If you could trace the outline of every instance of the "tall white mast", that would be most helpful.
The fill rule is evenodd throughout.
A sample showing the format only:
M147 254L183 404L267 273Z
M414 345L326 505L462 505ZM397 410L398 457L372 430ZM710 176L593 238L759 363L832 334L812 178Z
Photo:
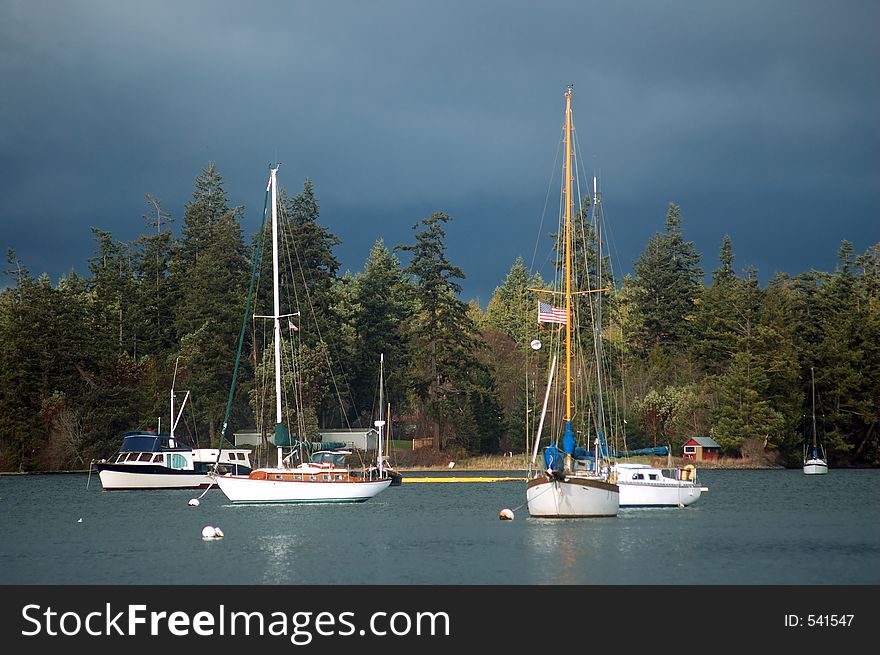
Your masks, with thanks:
M596 322L594 338L594 347L596 359L597 387L597 428L596 443L597 456L596 463L598 468L598 451L600 439L607 442L604 438L605 419L604 412L602 369L603 365L602 338L602 297L600 289L602 288L602 252L601 229L601 216L599 207L600 199L596 177L593 176L593 211L595 222L595 233L597 254L596 269L596 290L597 295L596 306Z
M282 423L281 384L281 345L280 322L280 299L278 269L279 265L278 242L277 191L277 182L276 178L277 166L272 168L270 176L271 186L272 243L273 265L273 315L275 382L276 416L276 437L277 435L277 425ZM282 449L280 445L277 450L278 463L279 469L282 465Z
M379 397L379 419L375 421L375 425L378 429L377 444L377 464L379 471L380 477L384 477L384 464L382 456L383 452L382 448L383 444L383 428L386 424L383 414L384 412L384 399L383 395L384 379L384 353L380 353Z

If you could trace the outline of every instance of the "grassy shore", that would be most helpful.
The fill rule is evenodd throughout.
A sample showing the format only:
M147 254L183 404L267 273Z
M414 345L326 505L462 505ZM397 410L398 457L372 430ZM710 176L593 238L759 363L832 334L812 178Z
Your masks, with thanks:
M424 449L420 451L392 451L392 464L402 472L433 471L521 471L528 470L531 456L521 453L510 456L498 455L468 456ZM673 457L671 462L672 468L692 464L698 469L782 469L785 467L764 458L720 458L714 461L695 462L682 458ZM627 461L649 464L659 468L669 468L670 462L664 457L636 457ZM88 469L81 470L20 472L0 472L0 475L21 475L45 473L87 473ZM454 462L454 466L450 468L449 462ZM542 460L539 454L539 466Z
M401 471L429 471L450 470L449 461L454 462L453 470L479 471L518 470L528 470L531 455L519 454L514 454L510 457L499 455L487 455L456 458L448 458L445 463L417 463L407 464L403 463L399 466ZM682 458L672 457L672 467L679 467L688 464L693 464L699 469L781 469L785 467L773 464L763 459L759 460L748 458L720 458L714 461L707 461L695 462ZM668 458L646 457L638 457L627 460L634 462L648 464L661 468L667 468L669 464Z

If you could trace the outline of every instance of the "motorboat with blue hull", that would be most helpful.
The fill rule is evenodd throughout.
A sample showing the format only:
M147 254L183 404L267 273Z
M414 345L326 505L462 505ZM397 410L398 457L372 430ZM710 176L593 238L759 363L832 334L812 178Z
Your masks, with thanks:
M170 434L147 431L132 431L124 433L122 444L117 454L112 458L93 462L104 490L207 488L213 482L209 473L215 470L221 475L227 473L247 475L251 472L250 449L235 449L193 448Z

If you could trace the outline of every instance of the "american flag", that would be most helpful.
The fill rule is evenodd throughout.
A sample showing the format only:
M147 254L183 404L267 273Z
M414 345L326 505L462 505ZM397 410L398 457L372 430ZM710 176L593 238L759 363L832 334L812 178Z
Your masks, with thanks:
M539 301L538 304L538 322L543 322L567 324L567 316L566 309L553 306L548 303Z

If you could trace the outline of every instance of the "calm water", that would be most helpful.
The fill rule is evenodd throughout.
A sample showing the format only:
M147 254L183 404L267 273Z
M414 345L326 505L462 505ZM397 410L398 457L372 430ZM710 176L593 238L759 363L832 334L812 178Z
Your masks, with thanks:
M701 482L710 488L693 507L677 509L626 509L617 518L559 521L530 519L525 505L525 482L449 484L403 483L362 504L327 506L230 506L219 489L211 489L196 509L186 503L202 491L104 492L96 475L0 476L0 584L556 584L879 584L880 576L880 470L831 470L827 476L806 476L800 471L703 471L699 472ZM225 539L203 542L201 532L205 525L221 526ZM499 521L498 512L506 507L515 510L515 521Z

